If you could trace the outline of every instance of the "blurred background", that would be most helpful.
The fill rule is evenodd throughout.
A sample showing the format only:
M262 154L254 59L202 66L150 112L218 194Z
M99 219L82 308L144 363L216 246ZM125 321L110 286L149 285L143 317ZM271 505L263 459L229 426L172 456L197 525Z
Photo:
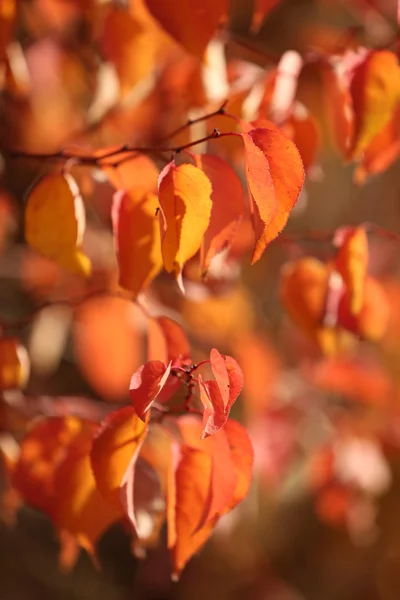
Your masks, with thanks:
M184 275L187 294L183 296L170 275L161 274L141 299L151 314L166 314L181 323L191 340L195 361L207 357L212 346L238 359L247 383L232 415L246 425L255 447L254 481L248 498L232 513L223 518L205 549L188 564L179 583L171 583L168 553L164 547L150 549L143 561L131 556L127 535L117 526L106 533L99 544L100 571L83 552L70 573L58 567L58 541L47 517L27 506L20 507L7 478L6 457L3 462L0 538L0 600L242 599L267 600L397 600L400 595L400 423L399 399L400 317L399 240L381 231L400 232L400 176L396 153L378 163L348 164L333 145L321 106L322 83L314 64L318 57L338 55L361 46L397 50L396 0L286 0L261 4L251 0L231 0L227 25L208 46L204 62L187 52L160 29L141 0L1 0L0 7L0 324L4 335L17 340L31 365L25 388L4 390L0 405L1 448L5 456L13 456L30 423L36 416L75 414L98 419L127 400L130 375L146 358L146 320L141 310L118 294L118 274L111 230L110 209L114 187L144 185L155 175L148 165L122 168L115 174L71 164L67 167L79 183L88 215L84 249L94 265L91 279L84 282L31 251L24 243L24 207L27 191L39 176L63 167L48 161L17 158L9 151L52 152L71 144L91 149L126 143L154 146L189 119L216 109L227 98L229 111L245 119L278 118L288 88L270 111L270 86L283 54L292 68L297 56L310 57L300 76L296 94L298 114L307 115L291 125L307 170L306 184L283 235L274 242L255 266L249 267L253 240L247 218L224 260L215 262L205 282L198 277L198 256L186 265ZM365 222L379 225L370 235L370 273L382 283L390 316L386 333L378 343L355 342L343 356L328 360L288 318L279 299L281 268L287 261L309 255L328 262L333 256L332 236L338 226ZM198 149L221 154L243 176L243 150L225 138ZM212 127L227 128L218 117L175 136L177 145L201 137ZM169 157L152 156L160 170ZM263 7L266 17L258 20L257 8Z

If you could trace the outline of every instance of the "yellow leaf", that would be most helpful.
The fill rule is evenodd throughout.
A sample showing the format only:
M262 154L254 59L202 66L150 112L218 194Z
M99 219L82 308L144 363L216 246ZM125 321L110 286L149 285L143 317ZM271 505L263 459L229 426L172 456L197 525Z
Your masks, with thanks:
M86 276L90 274L91 268L90 260L82 251L82 242L85 229L85 213L83 201L76 183L71 175L51 174L43 177L35 184L28 197L25 213L25 235L27 243L38 252L73 273Z
M162 253L165 269L169 272L174 272L177 278L180 274L184 263L192 257L199 249L210 220L212 204L211 199L212 187L209 179L202 170L190 164L184 164L177 166L171 161L160 174L159 183L159 199L162 211L161 217L162 225Z

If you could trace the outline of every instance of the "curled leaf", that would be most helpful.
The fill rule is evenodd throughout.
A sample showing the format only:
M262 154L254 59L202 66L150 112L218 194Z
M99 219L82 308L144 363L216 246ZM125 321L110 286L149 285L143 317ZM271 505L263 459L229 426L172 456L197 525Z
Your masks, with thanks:
M364 227L350 227L339 229L336 233L334 241L339 248L335 261L336 267L342 277L347 289L347 293L350 301L350 312L355 315L359 313L362 307L364 300L364 289L369 257L368 248L368 238Z

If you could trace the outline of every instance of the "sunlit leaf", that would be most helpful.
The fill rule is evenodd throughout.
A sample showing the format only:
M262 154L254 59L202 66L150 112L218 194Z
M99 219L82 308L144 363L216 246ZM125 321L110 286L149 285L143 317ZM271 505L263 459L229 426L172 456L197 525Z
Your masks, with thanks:
M158 200L155 194L144 192L139 188L128 191L120 190L114 194L112 212L113 230L119 268L119 282L122 287L131 291L136 295L150 284L162 268L160 228L156 212L158 205Z
M246 166L246 175L251 201L252 220L256 238L252 259L252 263L256 262L261 256L266 246L277 237L284 227L299 196L304 180L304 171L301 159L298 151L294 144L283 134L276 130L256 128L250 129L242 134L245 146Z
M90 457L93 435L97 426L93 425L92 430L86 430L77 436L64 459L60 464L55 474L54 481L54 489L57 500L54 517L54 523L59 530L72 534L82 548L86 549L88 553L95 556L95 544L103 533L110 525L123 517L122 511L109 504L97 488L97 483L93 474Z
M103 497L116 509L127 514L133 527L135 528L135 516L131 506L134 497L133 492L135 463L147 432L147 422L140 420L132 407L126 407L111 413L104 421L93 442L91 453L91 462L97 486ZM129 483L128 489L123 489L129 476ZM125 499L129 498L129 502Z
M202 239L209 223L212 208L211 195L212 190L210 181L202 170L190 164L183 164L177 167L172 161L164 168L159 178L159 199L161 207L162 235L162 252L165 269L169 272L174 272L177 278L180 274L184 263L196 253L200 247Z
M359 313L362 307L364 300L364 286L367 272L369 255L368 248L368 238L364 227L348 227L337 230L335 236L335 244L339 249L335 260L336 268L342 277L347 289L347 293L350 301L350 312L355 315Z
M91 269L90 261L82 251L82 244L85 227L85 211L83 201L76 183L70 174L51 174L43 177L36 183L29 193L25 210L25 235L27 243L38 252L58 263L62 267L76 274L89 276Z
M140 419L144 420L144 415L151 405L153 401L157 398L164 386L171 372L171 361L168 366L160 361L150 361L141 366L133 375L130 383L129 394L131 401L136 412Z
M355 68L350 85L350 89L355 117L355 124L354 137L350 153L352 158L357 158L369 144L375 136L387 125L400 101L400 70L397 57L393 52L382 50L368 52L364 60Z

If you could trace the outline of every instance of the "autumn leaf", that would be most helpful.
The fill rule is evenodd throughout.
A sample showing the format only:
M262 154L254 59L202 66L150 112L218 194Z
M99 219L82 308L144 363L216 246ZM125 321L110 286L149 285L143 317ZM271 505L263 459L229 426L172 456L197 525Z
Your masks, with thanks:
M136 412L140 419L144 421L144 416L155 399L157 398L165 384L170 374L172 363L167 366L160 361L149 361L140 367L133 375L130 383L129 394L131 401Z
M19 455L13 470L13 484L27 503L33 507L42 511L52 519L54 518L57 502L54 485L54 476L59 465L68 453L70 445L74 443L76 437L86 430L92 431L92 424L73 416L42 419L34 423L21 442Z
M133 496L133 488L135 464L147 432L147 421L140 420L132 407L125 407L111 413L103 422L93 441L90 459L97 486L105 500L112 506L128 517L134 529L136 528L135 512L132 508Z
M158 206L158 200L155 194L144 192L139 188L128 191L120 190L115 193L113 197L112 216L113 230L119 269L119 282L122 287L129 290L136 295L146 288L162 269L161 243L159 222L156 216L156 210Z
M173 0L167 4L158 0L144 0L150 12L167 32L188 51L200 57L202 56L209 42L215 33L221 21L227 16L228 10L228 4L227 0L192 0L188 2L185 0Z
M204 407L203 420L203 427L202 438L215 434L224 425L228 418L230 410L241 391L243 386L243 374L237 362L231 356L222 356L216 349L212 349L210 356L210 364L215 380L208 380L203 382L200 374L198 378L200 394L200 399Z
M388 299L383 286L373 277L367 276L364 283L364 293L362 305L360 310L357 315L351 312L351 296L348 291L344 293L339 304L338 319L341 326L362 339L368 340L374 342L380 341L386 332L389 323L390 311Z
M141 353L140 338L135 322L138 317L139 310L133 303L123 299L109 296L99 296L88 299L77 308L75 312L72 332L73 336L74 352L83 374L92 387L105 399L117 401L128 396L129 382L133 372L138 368L143 361Z
M89 259L82 251L82 244L85 227L85 211L83 201L76 183L71 175L52 174L43 176L34 186L29 193L25 210L25 237L28 244L37 251L73 273L86 276L90 274L91 266Z
M304 180L304 171L301 159L298 151L294 144L282 133L274 129L267 129L258 128L245 131L242 135L245 147L246 174L251 203L252 220L256 238L252 259L252 265L260 258L266 246L277 237L284 227L299 196Z
M164 168L159 177L159 199L161 207L162 237L162 253L165 269L169 272L174 272L176 277L180 275L184 263L192 257L199 249L204 235L209 224L212 206L211 197L212 188L208 177L198 168L190 164L184 164L177 166L172 161Z
M189 342L183 328L175 321L169 317L162 316L149 319L148 326L148 361L159 360L166 364L171 361L174 365L182 365L191 362L191 350Z
M238 223L245 209L244 195L241 182L235 171L229 166L227 162L217 156L209 154L194 155L195 165L206 174L212 184L212 207L209 225L205 233L201 247L200 268L202 273L207 272L213 257L229 245L236 231Z
M128 159L125 153L121 153L101 161L101 167L103 171L107 176L111 184L118 190L122 189L129 191L137 187L145 192L157 192L157 183L159 171L156 165L148 156L141 154ZM119 160L123 161L116 167L109 165ZM102 150L102 154L108 151L116 150L114 148Z
M176 531L176 541L170 549L172 557L173 569L172 579L178 580L183 569L188 561L204 544L210 536L217 521L217 517L207 523L199 529L198 526L203 516L204 508L207 502L212 483L212 458L208 452L183 445L180 450L181 458L176 471L176 506L174 520Z
M145 27L127 11L115 6L109 10L104 22L104 27L101 33L100 45L106 59L114 64L118 75L122 94L126 94L154 68L160 41L156 31Z
M376 50L366 54L365 58L354 70L350 85L350 90L355 118L354 136L349 154L352 159L358 158L377 134L385 127L392 117L400 102L400 69L396 55L392 52L385 50Z
M54 518L54 522L59 531L66 531L76 539L79 545L95 558L95 544L103 533L110 525L123 517L123 513L116 507L110 506L98 489L91 465L90 457L93 435L97 425L93 424L91 429L87 428L79 434L69 448L69 452L61 463L56 471L54 479L54 489L57 500Z
M227 438L231 453L231 459L235 469L237 477L236 486L229 506L224 509L223 513L230 511L240 503L247 495L251 484L254 459L254 450L249 436L245 428L238 422L229 418L224 427L223 432Z
M360 226L355 228L351 227L341 228L335 232L334 243L339 249L335 261L337 270L342 277L346 287L350 303L350 312L355 315L359 313L362 307L364 300L364 286L367 273L369 255L368 250L368 240L365 228Z
M0 338L0 390L6 390L24 388L28 380L30 371L30 363L28 354L26 349L17 338L10 337L8 338Z

